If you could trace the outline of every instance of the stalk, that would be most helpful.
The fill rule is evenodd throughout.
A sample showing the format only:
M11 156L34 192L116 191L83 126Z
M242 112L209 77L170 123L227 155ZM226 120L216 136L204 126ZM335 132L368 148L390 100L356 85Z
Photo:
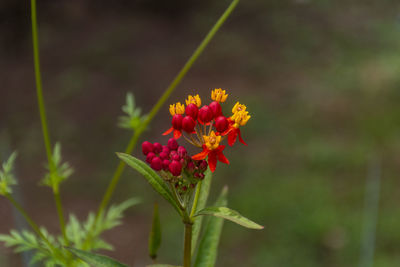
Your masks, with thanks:
M55 165L52 158L51 144L50 139L48 128L47 119L43 95L40 65L39 48L38 33L36 5L36 0L31 0L31 12L32 34L33 47L34 65L37 97L42 129L43 136L49 168L51 174L55 173L56 169ZM60 197L58 185L52 181L52 186L54 198L56 204L60 225L61 230L64 240L67 245L69 244L68 240L66 236L64 215Z
M191 265L191 252L192 234L192 224L191 222L187 222L185 223L184 234L184 252L183 267L190 267Z

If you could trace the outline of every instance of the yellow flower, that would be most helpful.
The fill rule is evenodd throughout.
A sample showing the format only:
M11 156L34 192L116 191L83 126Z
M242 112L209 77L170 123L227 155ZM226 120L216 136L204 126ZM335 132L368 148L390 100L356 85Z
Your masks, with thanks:
M226 91L220 88L211 91L211 99L218 102L222 103L225 102L228 96L228 94L226 94Z
M188 105L192 103L196 105L198 107L202 106L201 105L201 99L198 94L194 96L190 95L188 97L186 100L186 105Z
M235 122L233 126L233 127L238 128L239 126L243 126L246 125L246 124L251 117L248 112L249 111L242 110L237 112L232 116L231 115L231 120Z
M242 111L246 111L246 107L247 108L245 105L241 104L238 102L237 102L232 109L232 113L235 114L238 112Z
M212 131L209 136L203 136L205 144L209 150L213 150L217 148L218 148L219 144L221 141L221 136L217 136L214 131Z
M179 102L175 103L177 104L173 104L169 106L169 111L172 116L177 115L175 114L180 114L180 115L184 114L185 110L185 106Z

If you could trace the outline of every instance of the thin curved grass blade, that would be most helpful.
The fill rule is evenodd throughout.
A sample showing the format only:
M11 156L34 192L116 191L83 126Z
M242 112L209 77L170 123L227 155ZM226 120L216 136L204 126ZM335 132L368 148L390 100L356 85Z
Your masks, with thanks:
M157 258L157 252L161 244L161 225L159 215L157 202L156 204L155 202L154 207L153 214L152 225L149 237L149 255L153 260Z
M130 266L121 263L109 257L99 254L97 254L73 248L66 248L66 249L79 258L90 265L94 267L128 267Z

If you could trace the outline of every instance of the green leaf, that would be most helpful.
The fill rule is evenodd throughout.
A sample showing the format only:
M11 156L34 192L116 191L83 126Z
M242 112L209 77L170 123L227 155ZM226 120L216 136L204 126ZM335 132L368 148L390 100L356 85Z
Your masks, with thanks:
M181 266L172 265L166 264L151 264L153 265L148 265L145 267L183 267Z
M224 219L216 217L211 217L206 225L203 236L200 242L198 251L194 267L214 267L217 257L219 240L221 235ZM227 205L227 198L228 188L225 186L215 204L216 205Z
M178 212L182 217L182 212L177 203L174 199L170 190L160 176L144 162L130 155L123 153L117 153L118 157L128 165L143 175L153 188L173 206Z
M67 247L66 249L68 250L76 256L84 261L94 267L130 267L128 266L123 264L113 259L103 255L92 253L85 251Z
M154 204L153 216L152 225L150 234L149 239L149 255L152 259L156 259L157 257L157 252L160 246L161 242L161 227L157 203Z
M14 163L17 156L17 152L13 152L7 160L2 164L2 168L0 171L0 195L12 194L12 190L11 186L12 186L17 184L17 180L15 178L13 174Z
M240 214L236 211L233 210L226 207L208 207L204 209L195 214L195 216L204 215L210 215L223 218L231 221L250 229L263 229L264 227L248 219Z
M212 177L212 172L208 169L205 174L205 178L196 186L201 186L200 189L200 193L197 205L197 207L196 211L199 210L203 210L206 205L209 194ZM202 222L203 220L203 216L199 216L194 219L193 229L192 236L192 255L193 257L196 248L197 242L201 229Z

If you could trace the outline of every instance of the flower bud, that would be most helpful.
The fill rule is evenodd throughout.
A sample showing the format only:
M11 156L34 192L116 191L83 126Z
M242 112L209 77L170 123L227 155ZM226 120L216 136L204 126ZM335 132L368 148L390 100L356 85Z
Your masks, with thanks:
M203 178L204 180L205 175L202 173L195 173L194 176L195 177L202 180Z
M226 117L222 116L220 116L215 119L215 127L217 131L221 133L225 131L226 130L227 130L229 123Z
M176 150L178 147L179 146L177 142L174 138L170 138L168 141L167 145L170 150Z
M184 157L187 155L187 151L186 150L183 146L179 146L177 150L178 155L183 158Z
M162 167L165 171L169 170L170 161L168 159L164 159L162 162Z
M182 128L182 124L183 116L179 114L177 114L172 117L172 125L174 129L179 130Z
M186 169L189 173L193 173L195 169L195 166L192 160L190 160L187 162Z
M162 145L159 143L157 142L153 144L154 148L154 151L153 152L157 154L161 152L162 150Z
M215 118L222 115L222 110L221 105L216 101L214 101L210 103L209 106L213 113L214 117Z
M153 144L147 141L146 141L142 143L142 151L144 155L146 155L150 152L153 152L154 148Z
M160 171L162 168L162 160L158 157L154 157L151 162L151 168L157 171Z
M172 175L177 176L179 176L180 175L182 170L182 166L180 162L175 160L173 160L169 165L169 171L170 171Z
M163 145L162 148L162 152L164 152L169 155L170 151L171 150L167 147L169 146Z
M150 152L147 154L146 161L147 162L150 164L151 163L153 158L157 156L152 152Z
M177 154L173 154L173 156L171 158L172 160L179 161L181 160L181 157L176 153Z
M186 115L190 116L191 117L195 120L196 120L198 113L199 110L197 106L195 105L197 104L192 103L188 105L187 104L185 111Z
M160 152L159 156L162 160L167 159L168 159L169 154L165 153L167 152L161 151L163 152Z
M202 172L206 171L208 167L208 164L206 160L201 160L200 162L199 160L198 167L201 172Z
M199 111L198 117L201 122L206 123L210 122L213 118L213 112L209 106L205 105Z
M183 118L182 123L182 129L187 132L190 133L194 132L194 130L196 123L192 117L188 116L187 116Z

